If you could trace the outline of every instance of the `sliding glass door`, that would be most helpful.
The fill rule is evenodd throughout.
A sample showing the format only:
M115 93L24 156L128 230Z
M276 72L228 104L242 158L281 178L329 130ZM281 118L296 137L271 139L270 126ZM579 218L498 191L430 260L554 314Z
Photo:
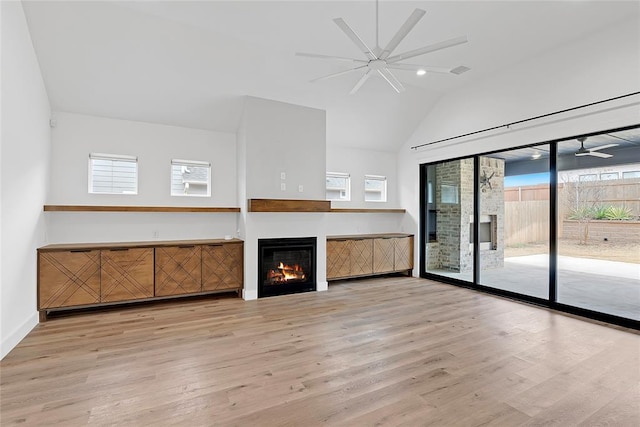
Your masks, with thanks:
M427 272L463 281L473 282L473 253L470 247L471 237L469 225L474 212L473 184L474 180L474 165L473 158L468 158L434 164L426 166L423 172L424 180L425 202L423 207L424 227L424 237L425 267Z
M637 327L640 320L640 127L616 130L563 140L421 165L422 210L421 227L421 276L460 284L467 284L483 290L539 303L550 307L615 323Z
M547 299L549 295L549 218L550 200L549 145L532 147L500 152L485 156L480 156L479 185L480 210L479 225L480 284L491 287L530 296Z
M558 302L573 306L636 320L640 320L640 178L640 161L634 161L640 151L640 144L635 146L629 142L638 140L638 128L589 137L581 141L576 139L559 142L558 149ZM585 155L577 155L582 146L585 150Z

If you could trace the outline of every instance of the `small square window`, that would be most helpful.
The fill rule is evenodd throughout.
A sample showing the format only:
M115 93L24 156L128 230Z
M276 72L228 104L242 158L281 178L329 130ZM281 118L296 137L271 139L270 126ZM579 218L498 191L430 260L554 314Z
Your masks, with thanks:
M629 179L636 178L640 178L640 171L629 171L627 172L623 172L623 179Z
M326 177L326 200L346 201L350 201L350 175L346 173L331 172L327 172Z
M211 164L208 162L172 159L171 164L171 196L178 196L207 197L211 195Z
M582 174L584 175L579 175L579 181L582 182L586 182L595 181L598 179L598 175L596 174Z
M610 172L606 173L601 173L600 176L600 180L617 180L619 177L619 173L617 172Z
M376 202L387 202L387 179L385 176L369 175L365 175L364 186L364 197L365 201Z
M118 194L133 195L137 194L138 186L138 168L137 157L131 156L108 154L91 153L89 156L89 186L88 191L92 194Z

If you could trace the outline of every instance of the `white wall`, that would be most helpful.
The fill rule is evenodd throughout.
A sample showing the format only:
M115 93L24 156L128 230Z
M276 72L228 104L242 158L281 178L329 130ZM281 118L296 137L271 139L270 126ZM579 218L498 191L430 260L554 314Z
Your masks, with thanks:
M236 138L234 134L90 116L61 112L56 112L55 117L57 125L52 132L52 158L51 191L47 204L94 205L208 206L219 207L237 207ZM213 238L236 234L237 214L135 213L71 213L47 212L48 241L52 243L73 242L130 241L161 239ZM94 152L101 153L134 155L138 157L139 182L137 195L108 195L88 193L88 155ZM212 188L210 197L175 197L170 195L170 161L176 159L210 161L212 166Z
M326 129L326 111L280 102L247 96L244 108L243 125L246 141L246 198L257 198L304 199L310 200L325 199ZM297 189L300 185L304 186L302 193ZM286 179L281 179L281 172L285 173ZM280 190L283 183L287 186L285 190Z
M397 173L397 156L395 152L389 152L342 147L327 145L327 171L349 173L351 178L351 201L332 201L332 208L367 208L374 209L403 208L399 203ZM404 214L392 213L331 213L326 216L325 222L327 235L358 234L393 232L401 232ZM364 176L369 174L387 176L387 202L364 202Z
M333 201L332 206L336 208L398 208L397 179L397 157L395 152L389 152L328 146L326 166L328 172L349 173L351 178L351 201ZM379 175L387 177L387 202L364 202L364 175Z
M37 323L36 298L36 248L43 244L45 231L43 206L47 197L49 174L51 134L49 126L50 110L48 98L28 30L21 2L0 2L1 18L1 46L2 152L0 174L1 247L0 316L0 357L4 357Z
M400 204L408 210L403 226L408 231L418 234L419 214L419 164L477 153L506 148L640 123L640 97L632 98L514 127L504 130L489 132L477 137L471 137L414 151L411 146L527 118L640 90L640 39L638 35L638 21L635 17L617 25L510 68L483 81L465 87L442 98L425 118L412 136L399 151L398 160ZM416 267L420 251L416 245L415 256Z

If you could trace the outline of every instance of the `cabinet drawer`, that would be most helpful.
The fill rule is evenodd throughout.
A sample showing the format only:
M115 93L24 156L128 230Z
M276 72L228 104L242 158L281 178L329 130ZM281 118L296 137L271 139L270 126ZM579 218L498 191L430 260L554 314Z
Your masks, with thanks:
M38 309L66 307L99 303L100 299L100 251L96 250L83 251L42 252L38 255Z
M154 297L154 248L133 248L131 249L110 249L101 251L101 302L109 302L124 301Z
M155 296L181 295L191 293L200 292L202 287L201 280L201 246L192 245L188 246L159 247L155 248Z

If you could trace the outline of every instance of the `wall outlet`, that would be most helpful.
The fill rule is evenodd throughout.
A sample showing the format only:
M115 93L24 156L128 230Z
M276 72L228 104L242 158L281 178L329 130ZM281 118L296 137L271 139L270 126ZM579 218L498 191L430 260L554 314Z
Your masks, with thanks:
M286 191L286 183L281 183L280 186L281 191Z
M157 239L158 237L159 239L159 231L153 231L153 238Z
M304 191L303 189L303 185L299 185L298 188L298 192L302 193Z
M285 180L286 178L286 172L281 172L280 174L280 178L281 180Z

